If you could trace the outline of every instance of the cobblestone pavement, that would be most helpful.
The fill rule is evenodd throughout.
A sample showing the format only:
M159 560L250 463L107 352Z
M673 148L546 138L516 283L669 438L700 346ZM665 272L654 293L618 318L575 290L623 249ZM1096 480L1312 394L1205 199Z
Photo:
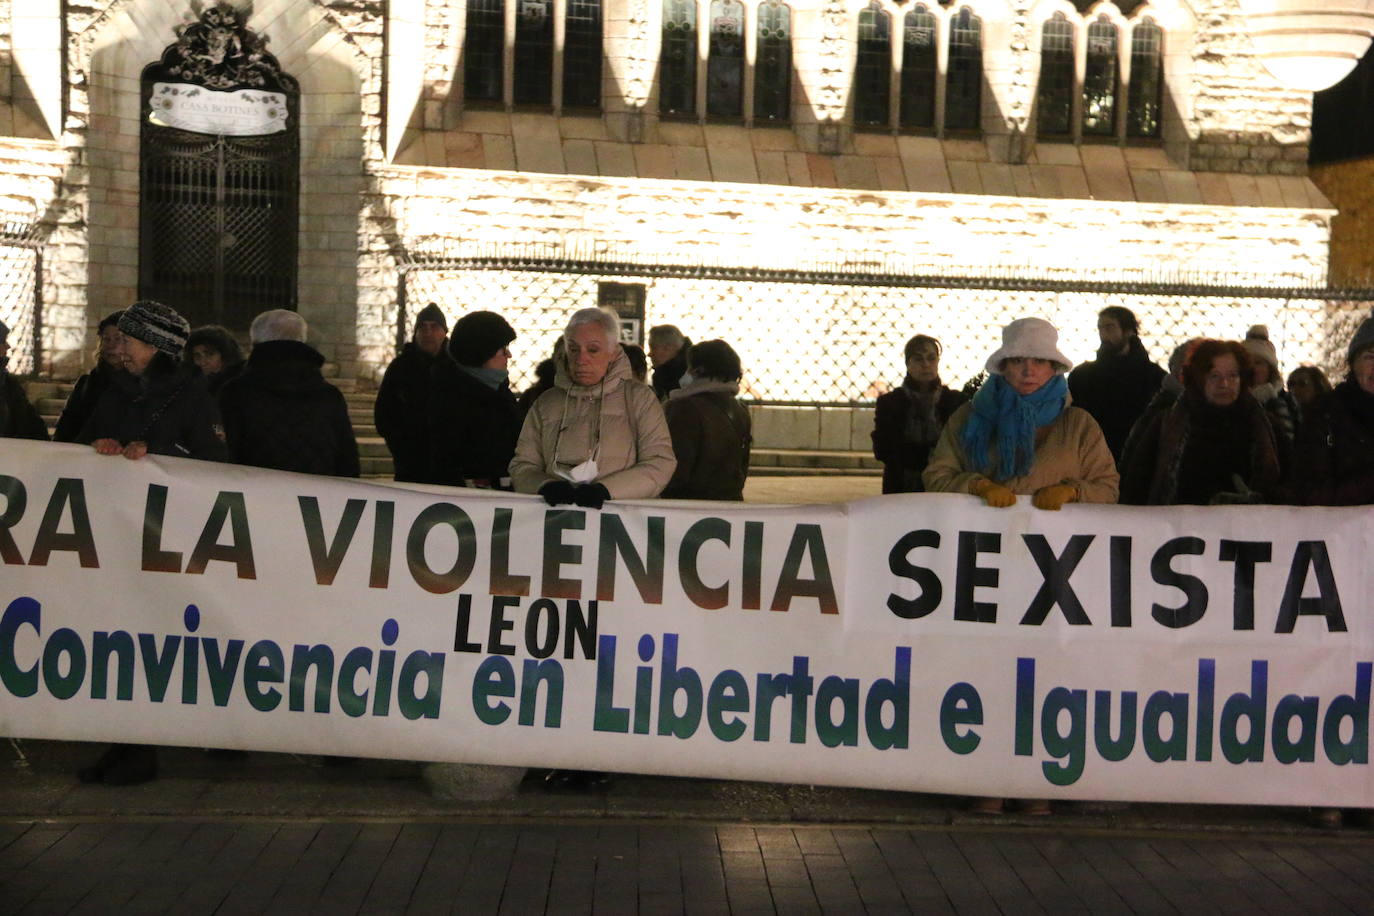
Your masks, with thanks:
M1197 913L1204 912L1303 913L1368 912L1374 874L1368 840L1078 833L1072 831L657 823L454 823L386 821L173 821L110 820L45 823L0 823L0 909L7 913L606 913Z

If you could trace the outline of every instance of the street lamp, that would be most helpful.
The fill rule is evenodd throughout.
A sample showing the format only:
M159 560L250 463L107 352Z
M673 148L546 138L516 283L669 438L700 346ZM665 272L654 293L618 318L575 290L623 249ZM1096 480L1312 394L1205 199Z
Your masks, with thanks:
M1374 0L1238 0L1246 16L1253 42L1266 69L1288 88L1313 92L1335 85L1352 71L1369 47L1374 36Z

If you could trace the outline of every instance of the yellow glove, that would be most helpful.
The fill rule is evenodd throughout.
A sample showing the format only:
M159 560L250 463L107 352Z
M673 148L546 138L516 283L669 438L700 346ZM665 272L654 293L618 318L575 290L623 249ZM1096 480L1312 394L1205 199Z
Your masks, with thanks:
M1016 494L1010 489L987 478L983 478L973 484L970 490L972 494L981 497L988 506L999 508L1011 507L1016 501Z
M1033 505L1037 508L1045 510L1057 511L1065 504L1077 501L1078 494L1077 488L1071 485L1060 484L1046 486L1037 490L1033 497Z

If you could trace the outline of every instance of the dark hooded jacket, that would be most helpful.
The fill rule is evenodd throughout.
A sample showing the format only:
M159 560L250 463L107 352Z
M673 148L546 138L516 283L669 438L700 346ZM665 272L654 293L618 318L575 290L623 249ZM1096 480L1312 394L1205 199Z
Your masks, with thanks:
M28 399L23 384L7 371L0 369L0 437L22 438L47 441L48 437L46 424Z
M122 369L113 368L101 360L92 371L83 375L77 380L58 420L53 437L55 442L75 442L102 395L116 375L125 375Z
M1088 411L1099 424L1112 455L1119 460L1132 427L1145 410L1166 375L1166 371L1151 361L1138 337L1131 336L1125 355L1099 348L1096 360L1082 363L1070 372L1068 381L1074 405Z
M448 360L447 348L441 348L437 356L428 355L412 341L405 344L401 352L386 369L375 401L375 421L378 432L385 440L394 462L394 479L403 482L423 482L427 480L430 445L428 441L429 424L427 415L430 399L431 370L436 359Z
M703 378L672 392L664 408L677 464L672 477L660 496L676 499L742 500L751 454L752 435L750 414L737 398L738 383Z
M431 449L427 482L463 487L476 479L494 486L509 475L509 467L521 429L523 415L507 382L494 389L465 371L455 360L437 360L432 369L433 384L429 412Z
M1291 501L1304 505L1348 506L1374 504L1374 396L1363 391L1354 380L1349 379L1339 384L1312 409L1300 425L1288 490Z
M193 369L158 360L150 365L142 376L116 372L75 440L88 445L98 439L111 438L125 445L135 441L144 441L150 454L223 461L228 457L218 407Z
M672 391L678 389L681 385L681 379L688 366L688 355L691 345L690 339L684 339L683 345L671 359L659 366L653 369L651 377L652 387L661 401L666 399Z
M901 387L881 395L876 399L872 440L874 457L884 464L882 493L925 492L921 477L940 432L958 407L967 401L968 397L936 382L926 390L908 375Z
M344 395L321 375L324 356L304 342L281 340L255 344L241 374L226 383L218 395L232 463L312 474L357 478L360 472L359 454Z

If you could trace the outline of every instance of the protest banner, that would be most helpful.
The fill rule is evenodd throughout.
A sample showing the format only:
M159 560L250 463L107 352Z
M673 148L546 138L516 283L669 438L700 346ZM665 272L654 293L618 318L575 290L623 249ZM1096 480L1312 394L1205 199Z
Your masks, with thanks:
M527 495L343 481L156 456L133 462L75 446L5 441L0 471L0 733L21 737L151 743L797 782L998 796L1374 806L1368 761L1371 659L1368 509L1067 506L1062 512L987 508L972 496L919 494L815 507L660 501L609 502L603 511L551 507Z

